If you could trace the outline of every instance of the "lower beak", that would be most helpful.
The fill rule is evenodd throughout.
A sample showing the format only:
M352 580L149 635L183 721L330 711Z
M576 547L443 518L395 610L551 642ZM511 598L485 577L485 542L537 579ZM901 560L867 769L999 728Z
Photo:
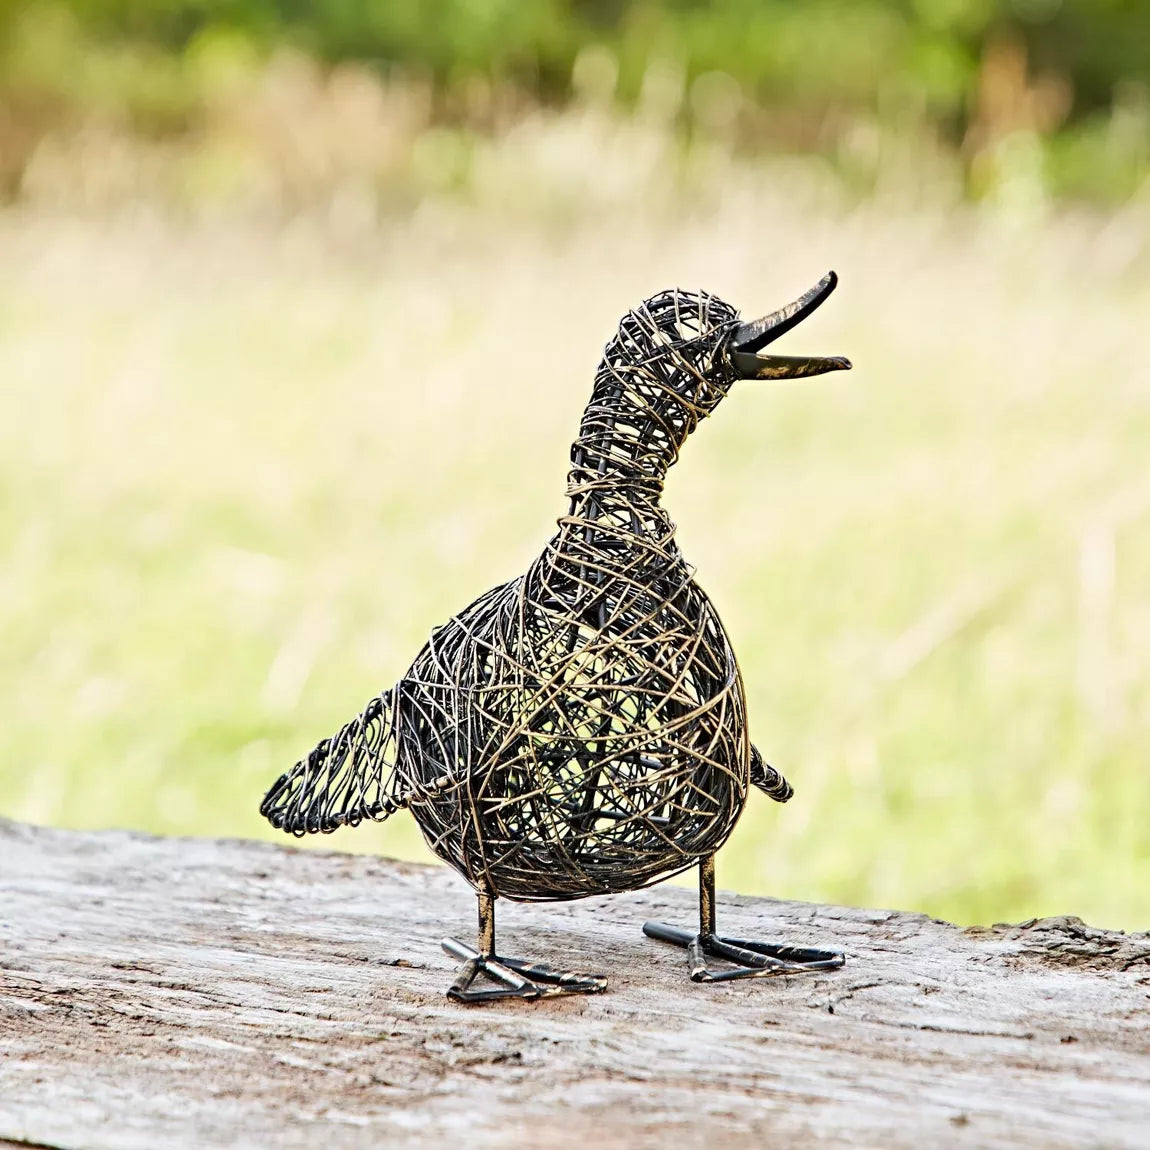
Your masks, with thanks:
M734 353L731 357L742 378L767 379L783 379L809 377L840 370L850 370L852 365L849 359L840 356L828 357L804 357L771 355L759 353L749 356Z
M838 277L832 271L796 301L756 321L740 324L732 333L727 346L727 356L741 379L780 379L808 377L839 370L849 370L852 365L845 357L802 357L771 355L764 350L769 344L813 313L835 289Z

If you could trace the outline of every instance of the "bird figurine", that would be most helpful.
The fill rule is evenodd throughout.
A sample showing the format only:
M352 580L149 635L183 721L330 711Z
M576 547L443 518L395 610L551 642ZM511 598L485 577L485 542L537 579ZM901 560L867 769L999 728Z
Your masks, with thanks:
M792 304L750 323L716 296L674 289L657 294L626 315L608 343L570 457L567 511L550 541L524 574L487 592L432 633L403 677L273 784L259 808L273 826L298 836L387 818L405 807L414 816L430 848L469 882L478 895L478 947L448 938L442 946L463 963L448 996L464 1002L602 992L607 978L497 954L494 902L575 899L639 889L698 865L700 921L697 933L648 921L646 935L687 949L691 978L703 982L831 969L845 962L838 951L720 937L716 925L714 855L731 833L753 785L778 802L787 802L793 789L750 742L741 672L719 617L678 548L674 524L660 504L665 475L698 422L712 413L737 380L791 379L851 368L848 359L775 356L767 347L822 305L838 283L833 271Z

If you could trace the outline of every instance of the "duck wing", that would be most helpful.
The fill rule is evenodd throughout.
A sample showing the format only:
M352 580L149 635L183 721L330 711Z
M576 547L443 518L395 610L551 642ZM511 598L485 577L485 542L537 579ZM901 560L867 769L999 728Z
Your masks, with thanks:
M752 743L751 753L750 782L777 802L786 803L793 795L793 788L780 772L765 762L759 750Z
M396 755L396 713L393 688L372 699L365 709L332 737L322 740L308 755L277 780L264 797L259 810L274 827L297 836L312 833L329 833L343 826L354 826L365 820L383 821L407 803L395 769Z

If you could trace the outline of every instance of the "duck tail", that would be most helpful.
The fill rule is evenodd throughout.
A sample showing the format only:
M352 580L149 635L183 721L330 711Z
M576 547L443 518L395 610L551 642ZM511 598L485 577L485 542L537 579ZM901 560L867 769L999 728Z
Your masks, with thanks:
M396 751L396 712L393 688L372 700L362 713L330 738L324 740L271 787L261 803L260 812L276 828L299 837L309 833L329 833L343 826L354 826L367 819L381 821L408 804L399 791L399 779L395 771Z
M772 799L781 803L787 802L793 795L793 788L782 774L764 761L761 754L756 747L752 744L751 756L750 781Z

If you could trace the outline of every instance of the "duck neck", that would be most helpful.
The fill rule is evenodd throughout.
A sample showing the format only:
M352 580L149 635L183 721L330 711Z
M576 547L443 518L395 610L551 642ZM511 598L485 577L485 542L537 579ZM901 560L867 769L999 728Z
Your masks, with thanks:
M572 467L568 474L567 494L570 501L569 512L571 516L592 519L600 518L606 508L633 507L638 514L646 514L659 509L665 473L653 473L630 466L621 466L612 460L579 455L578 443L573 451Z
M678 445L672 442L673 429L659 425L648 412L632 411L615 403L599 402L596 394L584 415L579 434L571 448L567 493L570 499L570 516L590 521L629 512L636 525L652 519L666 520L660 501L667 471L676 458Z

